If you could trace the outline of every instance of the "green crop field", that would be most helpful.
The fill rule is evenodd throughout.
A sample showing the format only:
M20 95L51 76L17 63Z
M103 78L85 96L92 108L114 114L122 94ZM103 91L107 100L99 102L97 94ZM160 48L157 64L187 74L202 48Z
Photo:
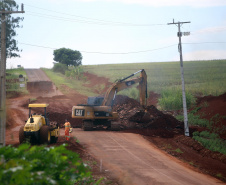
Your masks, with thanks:
M152 62L153 63L143 63L121 64L97 65L87 65L83 66L84 71L88 71L89 73L93 73L99 76L107 77L112 82L123 77L125 77L141 69L145 69L148 77L148 90L160 93L165 90L181 90L181 83L180 66L179 62L160 62L156 63ZM226 92L226 60L216 60L212 61L190 61L184 62L184 74L186 90L194 95L214 95L216 96Z

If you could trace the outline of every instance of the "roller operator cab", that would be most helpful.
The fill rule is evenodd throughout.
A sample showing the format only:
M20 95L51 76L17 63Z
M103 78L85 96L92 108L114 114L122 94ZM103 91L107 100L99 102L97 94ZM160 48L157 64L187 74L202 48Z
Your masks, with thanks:
M32 143L37 143L42 144L47 143L45 144L55 143L57 142L59 135L59 128L57 123L55 122L49 122L46 111L48 104L30 104L28 105L29 109L29 117L27 121L25 121L25 125L20 128L19 133L19 139L20 143L25 142L23 141L28 141ZM40 108L44 109L44 113L43 114L39 114L33 113L32 115L32 108L36 108L35 109Z
M117 92L118 92L131 86L139 82L140 103L142 106L146 106L147 90L147 78L146 73L144 69L142 69L131 75L121 80L119 80L113 84L111 86L106 92L104 97L89 97L86 105L82 104L75 106L72 107L72 118L82 119L83 121L83 129L86 130L92 130L92 128L99 125L106 126L112 130L117 130L119 129L119 125L116 121L118 117L118 116L117 112L113 112L112 108L114 104L114 102ZM139 72L141 73L140 77L134 78L127 80Z

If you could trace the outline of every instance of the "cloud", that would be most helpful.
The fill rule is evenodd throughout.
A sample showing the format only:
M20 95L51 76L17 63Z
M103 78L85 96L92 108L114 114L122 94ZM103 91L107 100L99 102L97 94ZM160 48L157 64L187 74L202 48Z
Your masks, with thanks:
M201 50L199 51L195 51L187 53L185 53L184 52L183 57L185 61L194 60L205 60L222 59L226 59L226 51L224 50Z
M129 4L139 4L151 6L157 7L166 6L183 6L198 7L202 7L221 6L226 6L226 1L224 0L77 0L75 1L92 2L96 2L94 1L101 2L119 2ZM50 0L48 1L55 2L59 2L59 0ZM73 2L76 0L65 0L68 1Z
M222 25L224 26L211 27L198 30L191 33L192 35L201 34L207 34L219 32L226 31L226 24Z

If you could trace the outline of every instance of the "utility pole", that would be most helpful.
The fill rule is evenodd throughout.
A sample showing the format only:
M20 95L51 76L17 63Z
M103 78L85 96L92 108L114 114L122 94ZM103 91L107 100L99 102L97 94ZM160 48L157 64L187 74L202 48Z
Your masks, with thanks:
M180 29L181 25L187 23L191 23L189 22L174 22L174 18L173 20L173 23L168 23L168 25L172 25L173 24L178 26L178 32L177 36L179 37L179 41L178 48L180 55L180 68L181 72L182 88L182 94L183 104L184 120L184 128L185 136L189 136L189 128L187 112L187 106L186 99L185 88L184 77L183 60L182 51L181 38L184 33L184 36L190 35L190 32L184 32L182 33Z
M7 14L20 13L25 13L23 3L21 6L21 11L6 11L3 6L2 10L0 10L1 18L1 48L0 67L0 147L3 146L5 146L5 138L6 120L6 73L5 75L6 71L6 16ZM3 4L3 1L2 2Z

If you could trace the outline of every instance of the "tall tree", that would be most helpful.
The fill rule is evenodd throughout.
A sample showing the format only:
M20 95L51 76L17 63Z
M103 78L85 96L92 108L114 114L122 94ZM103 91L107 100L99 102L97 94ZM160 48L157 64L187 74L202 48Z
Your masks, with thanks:
M16 34L17 36L15 29L21 27L19 23L24 20L23 19L22 17L12 17L11 14L7 14L6 19L6 54L7 58L15 57L19 57L21 56L17 53L20 52L20 51L17 45L17 41L15 40ZM14 0L8 0L6 1L0 1L0 10L13 11L14 11L18 10L18 6L19 7ZM0 27L1 27L1 21L0 23ZM1 29L0 28L0 33L1 33ZM1 40L0 42L1 44Z
M53 56L54 54L54 58L53 60L60 63L65 64L68 66L77 66L82 65L82 56L80 52L78 51L65 48L59 48L61 49L54 50Z

